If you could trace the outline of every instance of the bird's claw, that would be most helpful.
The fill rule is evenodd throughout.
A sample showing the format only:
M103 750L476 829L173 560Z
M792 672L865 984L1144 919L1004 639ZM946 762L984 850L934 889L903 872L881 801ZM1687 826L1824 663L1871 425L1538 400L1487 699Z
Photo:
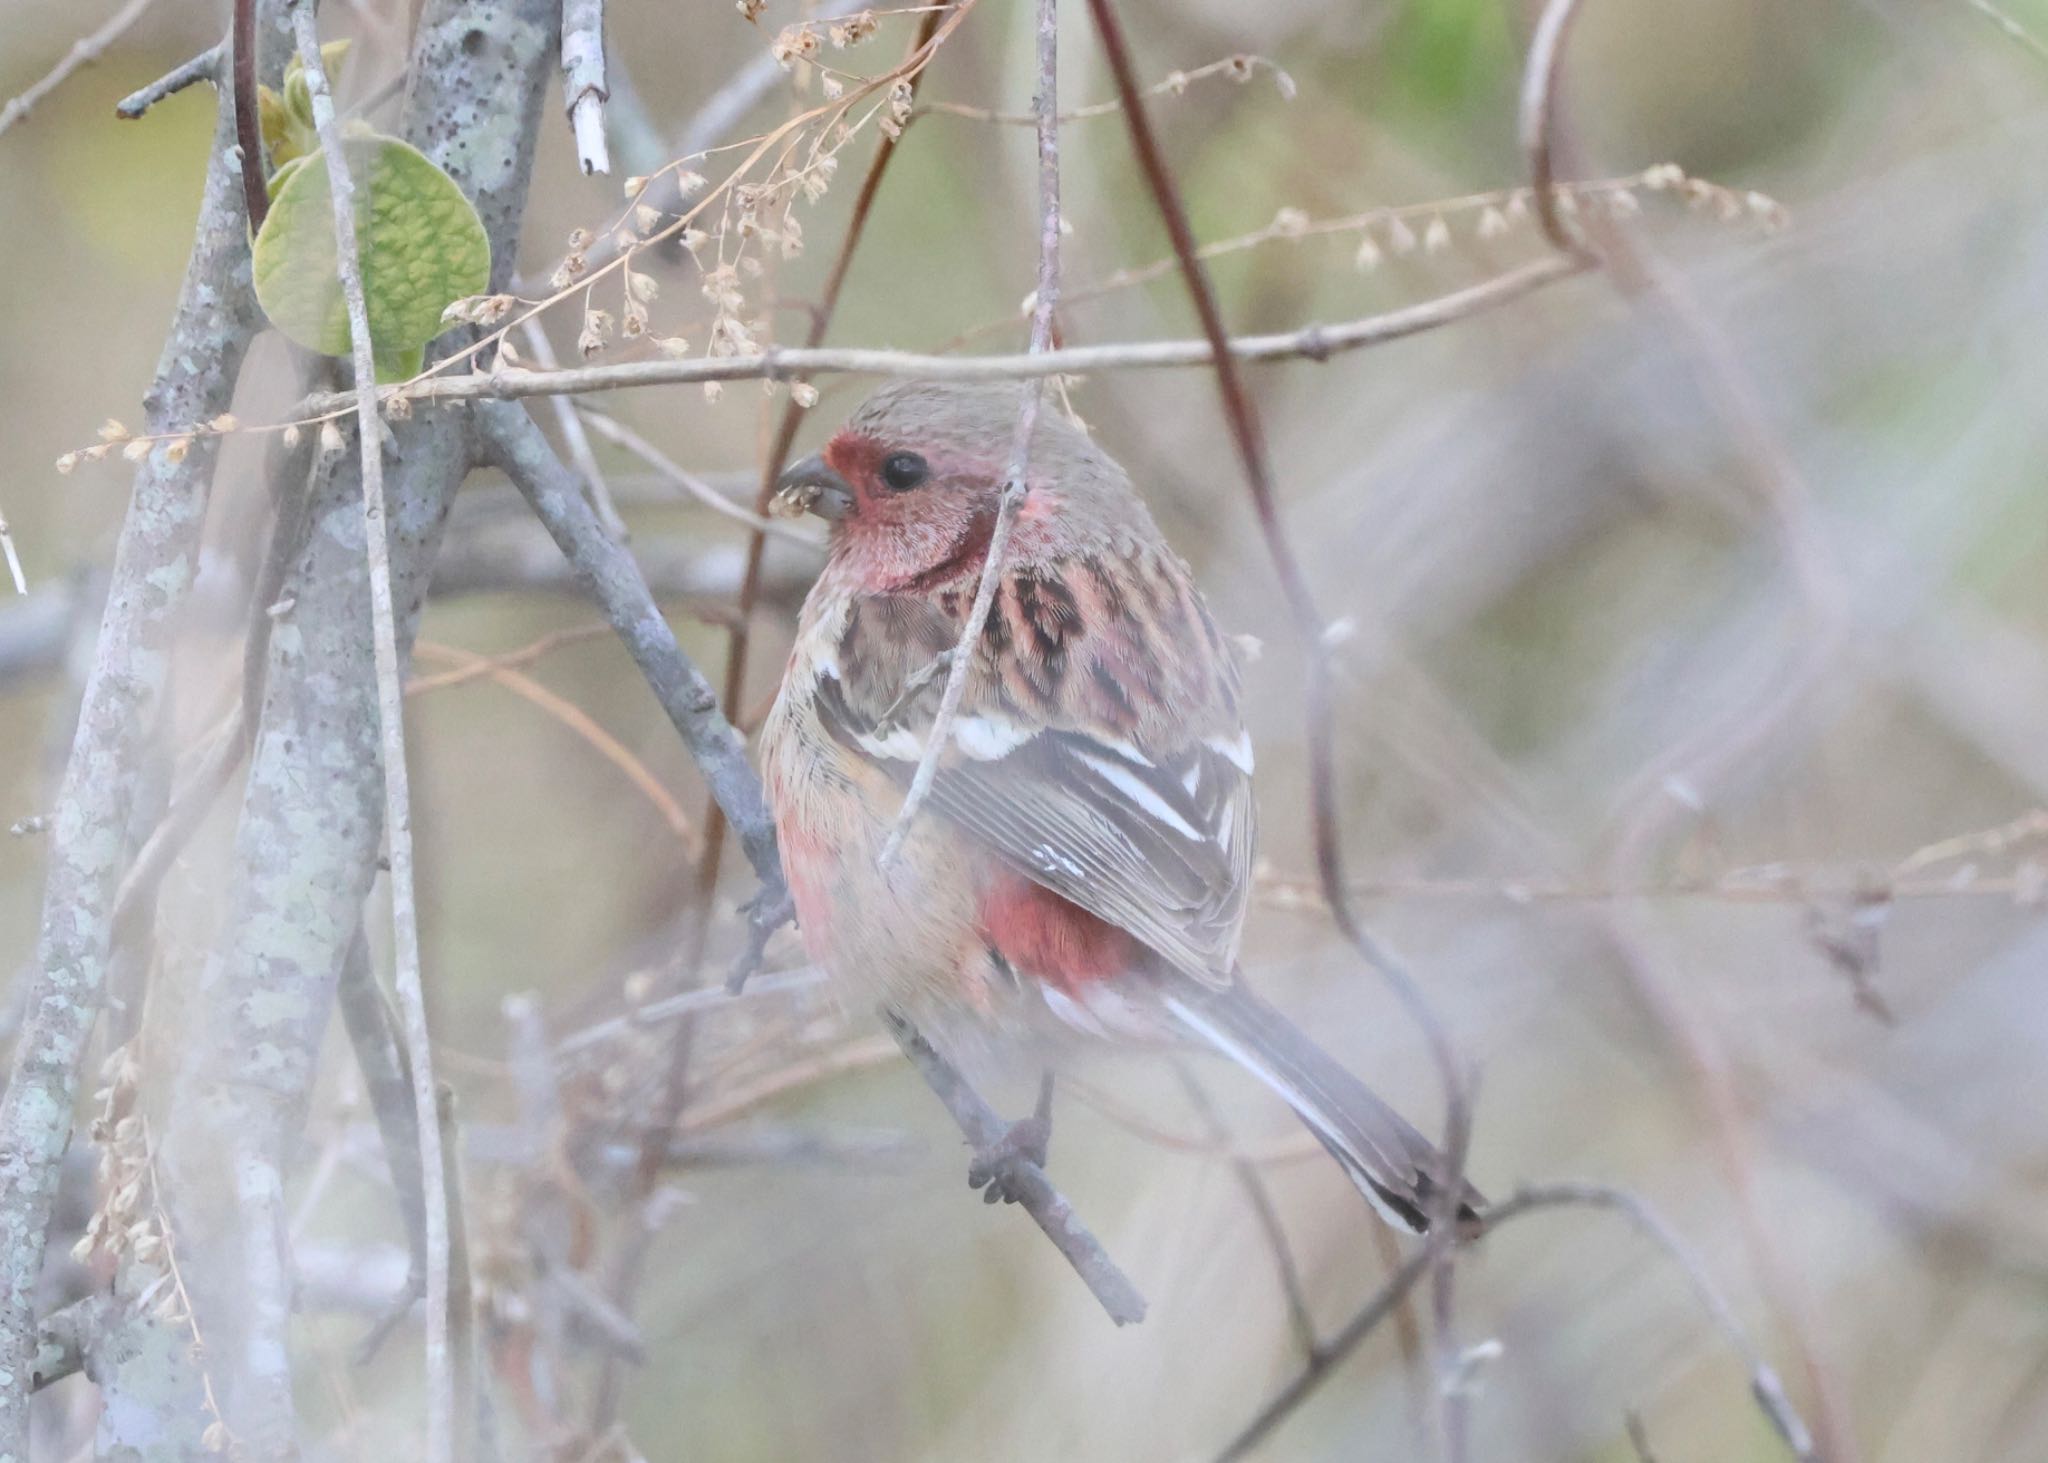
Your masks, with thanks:
M1001 1138L977 1150L969 1165L968 1180L970 1187L981 1191L985 1203L1016 1203L1023 1196L1025 1168L1043 1168L1048 1156L1051 1126L1049 1116L1038 1114L1012 1123Z
M1042 1170L1049 1153L1054 1077L1049 1069L1042 1078L1037 1102L1032 1116L1012 1123L999 1140L978 1149L969 1167L969 1186L982 1191L984 1203L1015 1203L1023 1199L1026 1168Z

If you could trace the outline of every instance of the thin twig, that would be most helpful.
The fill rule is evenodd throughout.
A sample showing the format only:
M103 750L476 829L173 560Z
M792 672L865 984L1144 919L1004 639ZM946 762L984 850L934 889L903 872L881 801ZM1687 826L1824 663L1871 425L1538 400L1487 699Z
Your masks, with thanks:
M1533 191L1533 205L1545 236L1564 257L1589 259L1588 247L1565 220L1560 204L1560 192L1555 183L1555 113L1558 84L1570 30L1577 13L1578 0L1549 0L1539 17L1525 62L1519 119L1519 131Z
M598 464L588 439L583 418L572 404L557 398L550 401L551 410L572 464L583 477L593 507L607 532L623 543L629 536L627 528L617 509L608 482ZM559 369L559 363L546 330L539 318L534 316L523 323L522 336L533 359L543 370Z
M1814 1463L1818 1456L1809 1429L1786 1395L1782 1383L1696 1255L1647 1202L1628 1190L1602 1184L1564 1182L1524 1187L1489 1210L1480 1237L1459 1240L1460 1246L1490 1238L1512 1220L1550 1207L1599 1207L1622 1214L1680 1268L1706 1316L1728 1340L1749 1370L1752 1395L1764 1416L1800 1463ZM1230 1463L1246 1456L1306 1399L1321 1381L1361 1343L1436 1264L1440 1252L1451 1247L1451 1226L1438 1226L1339 1333L1218 1453L1218 1463Z
M1005 381L1116 370L1204 367L1215 363L1215 349L1207 338L1110 344L1011 354L967 357L853 348L772 348L755 355L686 359L663 358L542 373L515 367L426 378L380 389L384 398L416 401L505 400L646 386L760 379L784 381L841 373L948 381ZM1383 344L1469 318L1583 271L1585 264L1551 255L1467 287L1391 311L1333 325L1313 325L1285 333L1228 337L1226 351L1235 360L1251 363L1304 359L1320 362L1338 354ZM349 409L345 396L322 394L309 397L294 410L292 424L305 426Z
M40 101L78 70L94 62L148 10L154 0L130 0L98 29L76 41L62 59L47 73L0 109L0 136L31 112Z
M256 0L233 0L230 46L231 88L243 197L252 236L259 232L267 214L268 198L258 100L255 18Z
M1285 70L1265 57L1244 52L1186 71L1174 71L1144 90L1147 98L1182 94L1190 84L1222 74L1241 84L1248 83L1259 70L1270 72L1283 99L1292 100L1296 92L1295 82ZM1007 125L1036 126L1038 119L1034 112L1013 113L949 102L934 102L916 109L918 114L934 114ZM1061 125L1118 114L1122 110L1121 100L1113 99L1056 114Z
M607 537L574 480L523 409L493 402L479 411L482 450L518 487L621 639L678 731L764 884L779 892L783 887L772 822L740 737L720 711L714 690L679 646L626 548Z
M1019 1206L1026 1210L1119 1326L1142 1321L1146 1312L1146 1302L1036 1163L1016 1158L1006 1178ZM956 1069L899 1013L884 1007L882 1017L898 1044L977 1149L990 1148L1002 1140L1010 1126L967 1084Z
M666 823L687 857L694 858L701 854L701 838L684 809L645 763L579 706L514 668L492 663L489 658L455 647L422 640L415 643L415 655L479 674L531 704L569 730L626 777ZM407 695L415 694L417 686L408 686Z
M838 250L810 315L805 348L818 349L827 334L884 177L901 144L902 132L882 134L855 198ZM728 633L721 701L730 716L738 716L743 705L753 617L761 588L767 536L758 529L749 535L735 615ZM748 943L728 973L727 988L737 993L759 965L774 931L794 916L793 901L785 895L777 901L759 897L749 906ZM763 463L752 511L763 521L807 409L794 391L783 409ZM905 66L930 44L944 12L935 6L922 17L905 58ZM706 820L712 834L711 851L700 871L700 888L708 889L716 878L722 842L716 820ZM922 85L924 73L920 67L907 80L913 101Z
M1202 326L1227 421L1271 558L1307 655L1307 739L1310 763L1312 828L1319 880L1336 925L1361 958L1390 984L1427 1041L1446 1094L1445 1153L1453 1160L1462 1153L1469 1124L1463 1076L1447 1033L1403 963L1362 925L1350 905L1340 837L1331 695L1331 663L1327 626L1281 520L1261 425L1237 368L1244 354L1229 339L1183 203L1144 108L1128 46L1110 0L1088 0L1121 99L1133 146L1157 209L1165 225ZM1444 1219L1454 1216L1463 1196L1462 1177L1454 1161L1449 1173L1438 1176ZM1568 273L1575 261L1550 260Z
M157 103L203 80L218 84L222 62L227 52L226 43L217 43L159 78L127 96L115 106L116 116L124 120L137 120Z
M417 1116L426 1222L426 1340L427 1408L426 1455L431 1463L449 1463L454 1453L455 1379L450 1352L450 1253L449 1196L421 966L403 716L402 669L397 647L383 473L383 426L376 401L374 357L357 242L354 187L323 61L312 0L292 0L293 27L330 186L338 267L352 348L383 771L385 825L393 928L394 982L401 1006Z
M1010 451L1006 477L972 604L949 656L943 690L908 791L877 859L883 871L889 870L936 777L994 601L1011 530L1029 490L1030 447L1043 399L1044 376L1035 376L1025 387ZM1041 356L1051 350L1059 284L1060 203L1057 101L1057 12L1055 0L1040 0L1037 27L1038 84L1032 104L1037 123L1039 256L1028 354Z
M4 557L13 586L17 595L27 595L28 587L13 537L4 513L0 513L0 555Z
M359 928L345 958L337 985L337 1002L377 1128L408 1243L410 1266L407 1289L398 1313L401 1317L425 1289L427 1238L418 1123L408 1055L400 1033L400 1024L372 970L367 940ZM357 1362L366 1361L383 1337L375 1329L358 1350Z
M1232 1463L1247 1456L1314 1391L1329 1372L1343 1360L1405 1300L1411 1291L1435 1263L1439 1250L1449 1246L1450 1226L1437 1226L1345 1326L1313 1355L1306 1366L1249 1421L1216 1455L1217 1463Z
M1305 1361L1312 1361L1320 1348L1315 1324L1298 1267L1276 1205L1255 1159L1237 1149L1234 1135L1201 1080L1186 1063L1178 1060L1172 1065L1217 1152L1224 1154L1268 1245L1292 1329Z
M572 127L578 158L584 175L610 173L605 121L605 103L608 99L604 30L604 0L563 0L561 23L561 57L565 105Z
M1518 1216L1546 1208L1593 1207L1620 1213L1646 1238L1659 1247L1683 1273L1703 1312L1739 1355L1750 1375L1752 1395L1768 1421L1800 1463L1812 1463L1819 1457L1811 1432L1789 1399L1781 1381L1709 1275L1702 1261L1646 1200L1628 1190L1608 1185L1579 1182L1560 1182L1524 1187L1489 1210L1485 1232L1490 1235Z
M817 540L782 521L750 511L674 461L637 432L610 415L585 406L574 409L590 430L639 459L664 481L670 483L713 512L762 534L775 537L816 552L821 548Z
M2028 30L2014 17L1988 0L1965 0L1969 7L2001 30L2007 37L2030 51L2039 59L2048 60L2048 44Z
M1723 423L1796 583L1808 631L1759 690L1703 719L1636 775L1607 858L1610 882L1648 866L1678 806L1663 790L1675 783L1708 788L1764 745L1771 729L1803 705L1815 669L1833 662L1848 633L1840 572L1821 549L1809 494L1790 455L1777 442L1762 403L1710 317L1624 232L1588 219L1585 233L1567 227L1550 176L1564 146L1560 74L1577 0L1549 0L1538 21L1524 73L1520 113L1521 139L1546 231L1563 255L1602 263L1624 292L1648 298L1677 336ZM1837 1377L1823 1355L1811 1300L1797 1272L1785 1260L1776 1231L1758 1198L1755 1157L1732 1082L1730 1057L1718 1031L1689 1007L1643 909L1625 904L1608 913L1607 922L1632 983L1667 1035L1698 1098L1730 1185L1757 1277L1797 1353L1816 1407L1820 1454L1834 1463L1854 1463L1859 1451Z

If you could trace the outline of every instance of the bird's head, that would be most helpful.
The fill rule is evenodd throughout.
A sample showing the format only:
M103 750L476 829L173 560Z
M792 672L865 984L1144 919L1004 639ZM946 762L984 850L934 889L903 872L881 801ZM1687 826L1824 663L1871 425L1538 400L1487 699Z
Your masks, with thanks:
M812 512L832 523L830 550L833 563L872 590L926 589L978 574L998 513L1023 404L1023 388L1013 383L982 385L911 381L884 387L861 405L821 451L792 465L778 480L777 506L786 513ZM1048 393L1037 414L1026 473L1029 489L1008 552L1019 564L1057 552L1062 543L1080 541L1124 527L1154 532L1123 471L1062 413Z

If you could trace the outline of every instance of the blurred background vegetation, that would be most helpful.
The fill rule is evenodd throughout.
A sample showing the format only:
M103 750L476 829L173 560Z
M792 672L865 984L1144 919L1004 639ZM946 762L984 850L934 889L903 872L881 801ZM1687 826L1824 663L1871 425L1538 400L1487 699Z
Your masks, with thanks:
M2048 333L2048 56L1967 0L1588 0L1565 70L1571 178L1621 177L1660 163L1784 205L1782 229L1643 189L1626 228L1643 272L1587 276L1439 332L1338 359L1255 370L1292 527L1343 643L1347 853L1374 925L1409 957L1479 1076L1472 1173L1490 1192L1564 1175L1629 1184L1695 1243L1811 1418L1835 1411L1847 1459L2037 1460L2048 1456L2048 838L1984 836L2048 803ZM1302 1364L1266 1237L1203 1115L1162 1061L1102 1062L1062 1102L1052 1172L1153 1303L1144 1325L1116 1332L1021 1215L971 1202L958 1135L867 1017L807 988L697 1021L689 1113L745 1109L734 1131L864 1135L857 1158L696 1164L671 1171L631 1310L647 1359L623 1375L623 1420L645 1457L1183 1459L1210 1455ZM0 682L0 822L38 812L60 768L93 606L126 496L120 464L53 472L109 416L136 420L188 246L212 116L204 87L121 124L112 102L219 36L219 7L162 0L124 40L0 139L0 498L38 596L75 605L71 654ZM515 1109L500 1002L531 990L557 1036L618 1011L675 947L694 878L687 834L571 724L500 685L474 680L414 697L412 733L430 988L464 1112L504 1122ZM1534 7L1507 0L1145 0L1123 6L1147 77L1249 52L1290 75L1204 81L1153 103L1203 238L1516 186L1515 94ZM1670 1268L1612 1218L1563 1212L1508 1230L1460 1267L1460 1340L1502 1344L1473 1374L1474 1458L1626 1460L1629 1409L1666 1463L1781 1457L1732 1359ZM1228 625L1265 644L1251 675L1268 889L1245 944L1252 979L1430 1128L1441 1098L1418 1037L1296 888L1308 875L1299 667L1206 377L1188 371L1089 379L1072 402L1136 478ZM1033 257L1029 129L929 114L908 129L830 339L923 349L1007 319L970 348L1019 348ZM1352 318L1470 284L1544 249L1529 221L1481 239L1475 210L1445 210L1450 242L1356 268L1357 234L1275 241L1216 261L1231 327L1256 332ZM1355 1195L1262 1093L1202 1068L1230 1134L1260 1161L1320 1328L1333 1330L1380 1280L1384 1258ZM612 44L657 137L670 138L801 9L612 3ZM338 1036L301 1171L302 1249L348 1271L402 1243ZM1267 1446L1265 1457L1426 1455L1431 1384L1389 1328L1343 1365ZM715 669L746 535L598 443L637 549L698 588L669 605L687 649ZM417 1333L354 1367L364 1317L307 1314L303 1407L342 1458L404 1451L416 1413ZM604 636L567 641L524 670L602 729L701 827L702 785L624 654ZM1120 123L1110 116L1066 129L1069 288L1163 253ZM620 394L601 403L719 490L747 499L781 398L743 386ZM214 545L185 654L230 685L251 551L267 512L255 446L234 444L216 489ZM923 98L1018 110L1029 103L1029 7L983 0L928 73ZM492 655L595 621L573 596L525 590L437 597L423 640ZM521 267L544 279L571 234L618 211L618 179L583 178L550 110ZM472 1161L472 1217L499 1338L518 1338L528 1271L518 1182ZM871 144L862 141L773 280L775 335L799 338ZM1061 311L1069 344L1193 334L1172 275ZM0 96L36 78L105 7L14 0L0 53ZM180 869L158 965L203 951L232 828L219 817ZM0 839L0 957L32 961L42 857L34 834ZM323 19L358 40L344 102L394 74L407 6L360 0ZM809 560L787 549L755 639L742 716L773 689ZM598 1107L667 1062L670 1028L601 1048L566 1096ZM1066 14L1063 102L1098 102L1110 88L1081 6ZM687 258L662 263L656 333L702 334L697 274ZM480 478L458 510L456 544L513 514L507 490ZM865 387L835 379L800 442L814 443ZM633 1217L607 1212L586 1264L603 1275ZM901 18L846 63L873 72L901 53ZM275 417L286 400L254 370L243 418ZM2045 0L2009 0L2012 24L2048 36ZM789 83L770 89L741 135L787 114ZM595 1388L578 1372L562 1411L583 1420ZM728 869L719 939L748 880ZM187 732L219 711L183 698ZM539 1436L515 1401L508 1436Z

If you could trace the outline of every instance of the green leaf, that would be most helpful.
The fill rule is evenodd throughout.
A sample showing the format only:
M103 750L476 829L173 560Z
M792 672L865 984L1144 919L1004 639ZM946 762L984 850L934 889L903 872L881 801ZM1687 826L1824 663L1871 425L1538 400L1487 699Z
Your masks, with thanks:
M399 140L374 134L347 138L343 145L355 187L355 215L373 351L380 383L417 375L425 345L443 331L442 313L449 304L487 289L490 266L489 243L478 214L451 178L423 154ZM327 355L347 357L352 350L338 273L332 202L325 159L316 153L279 174L268 215L253 248L257 297L273 324L296 342Z
M285 67L282 94L259 86L258 107L261 131L273 177L273 188L278 180L275 175L289 162L318 152L318 139L312 116L310 95L300 58L294 54ZM352 42L340 40L321 44L322 66L332 86L337 80Z

